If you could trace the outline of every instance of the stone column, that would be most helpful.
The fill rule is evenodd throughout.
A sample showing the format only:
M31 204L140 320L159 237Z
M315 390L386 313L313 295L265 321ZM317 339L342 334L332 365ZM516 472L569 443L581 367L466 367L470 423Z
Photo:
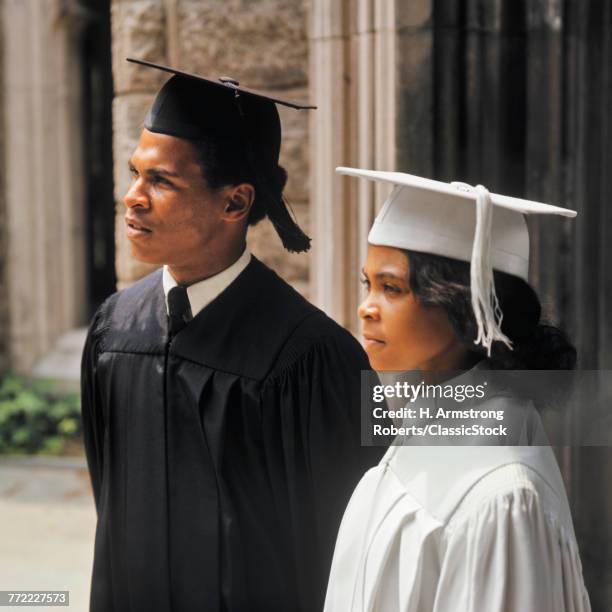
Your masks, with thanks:
M311 156L312 230L314 238L312 261L312 300L342 325L347 325L349 315L346 286L347 264L350 257L349 237L351 228L350 209L346 182L338 178L333 171L336 166L345 164L350 147L349 108L350 87L348 82L350 70L349 38L347 25L349 6L348 2L316 0L312 3L310 32L311 42L311 79L312 99L319 109L313 113L310 126L311 132Z
M116 97L114 103L115 145L115 177L117 208L117 270L120 288L135 281L151 269L132 260L124 235L122 198L130 183L126 162L136 145L146 111L164 77L151 70L128 64L123 58L129 55L161 63L168 63L192 72L213 77L231 75L245 85L297 100L308 100L308 47L303 3L298 0L262 0L247 3L236 0L114 0L112 7L114 72ZM308 112L282 108L283 140L281 163L288 171L289 181L285 192L304 230L308 232ZM308 256L289 254L284 250L270 223L265 220L249 230L249 246L254 254L271 266L304 294L308 291Z
M7 0L3 3L4 77L5 180L7 212L8 266L6 277L9 295L11 367L26 373L63 332L84 323L83 296L85 292L83 235L83 184L80 111L80 70L78 44L83 22L54 0Z
M356 309L361 296L358 283L359 270L366 256L367 234L375 213L391 190L389 186L339 177L333 173L337 165L430 173L432 162L432 67L431 0L417 0L407 3L390 0L314 0L311 9L311 77L314 101L321 106L311 126L312 192L313 233L320 243L313 254L312 293L315 301L334 318L353 330L358 328Z

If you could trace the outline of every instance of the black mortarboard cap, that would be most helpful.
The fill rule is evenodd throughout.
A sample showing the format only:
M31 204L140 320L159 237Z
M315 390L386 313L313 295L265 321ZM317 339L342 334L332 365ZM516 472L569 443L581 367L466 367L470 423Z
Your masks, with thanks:
M221 77L215 80L146 61L128 58L128 61L170 73L172 77L166 82L158 93L145 119L144 126L147 130L192 140L198 140L216 136L232 139L246 146L248 159L257 182L256 189L270 192L265 177L278 168L281 140L281 127L277 104L297 109L312 109L316 107L283 99L241 86L236 80L230 77ZM289 213L283 200L274 197L266 199L268 216L275 227L285 247L292 251L308 251L310 240L297 225Z

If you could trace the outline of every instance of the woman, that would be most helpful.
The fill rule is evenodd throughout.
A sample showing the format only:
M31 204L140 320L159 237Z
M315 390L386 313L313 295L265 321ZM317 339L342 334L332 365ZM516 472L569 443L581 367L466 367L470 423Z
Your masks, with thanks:
M423 446L419 438L406 438L403 446L392 446L379 465L365 474L352 496L339 531L326 599L325 611L477 612L550 612L590 610L567 499L555 458L549 446ZM540 301L527 283L529 248L524 214L560 214L574 217L573 211L491 194L485 188L440 183L408 175L340 168L340 173L393 183L397 186L383 207L368 237L369 249L362 276L367 295L359 309L366 351L375 370L421 370L424 380L440 383L447 371L464 371L453 382L472 382L490 370L573 369L576 353L560 330L540 324ZM478 407L502 407L505 415L528 414L532 404L493 388Z

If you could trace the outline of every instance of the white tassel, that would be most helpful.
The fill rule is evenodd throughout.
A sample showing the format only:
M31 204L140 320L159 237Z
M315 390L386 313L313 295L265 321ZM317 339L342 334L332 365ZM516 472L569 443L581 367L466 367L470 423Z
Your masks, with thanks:
M501 330L503 315L496 295L491 258L491 236L493 212L493 204L488 190L482 184L475 187L477 197L476 206L476 221L470 269L471 289L471 300L477 326L477 337L474 343L482 345L487 351L487 356L491 356L491 349L494 341L501 341L512 350L512 342ZM472 188L462 183L452 183L463 189L467 187L471 190Z

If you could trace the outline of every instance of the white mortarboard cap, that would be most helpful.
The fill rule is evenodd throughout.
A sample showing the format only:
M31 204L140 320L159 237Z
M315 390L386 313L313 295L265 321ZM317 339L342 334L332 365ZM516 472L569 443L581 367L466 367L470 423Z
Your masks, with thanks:
M469 262L471 271L471 297L478 330L476 342L486 348L489 354L493 341L499 340L511 347L511 342L501 331L502 315L496 297L492 270L496 269L527 280L529 263L529 237L524 214L552 214L575 218L575 211L538 202L491 193L481 185L473 187L464 183L447 183L398 172L389 172L338 167L338 173L392 184L396 186L378 214L368 236L370 244L397 248L438 255Z

